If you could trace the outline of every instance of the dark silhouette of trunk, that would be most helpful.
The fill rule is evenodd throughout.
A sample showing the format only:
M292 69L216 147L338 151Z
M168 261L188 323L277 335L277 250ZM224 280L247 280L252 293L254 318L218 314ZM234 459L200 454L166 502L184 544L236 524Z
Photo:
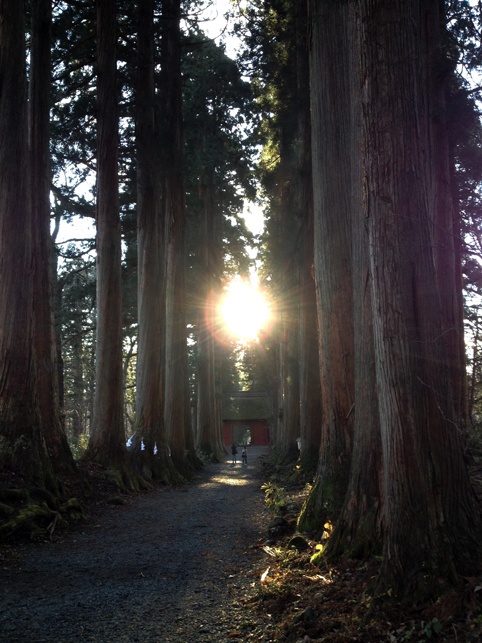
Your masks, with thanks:
M466 364L464 338L464 316L462 292L461 267L462 256L460 245L457 205L453 198L453 187L452 158L447 123L445 96L447 88L446 41L449 37L445 33L445 15L442 1L431 8L432 17L428 26L426 41L421 47L426 59L425 71L429 97L427 104L428 114L432 116L430 132L430 150L428 171L431 172L433 212L432 242L438 290L440 296L443 330L449 358L453 401L457 422L463 432L468 424Z
M31 204L31 173L27 134L28 130L24 2L17 0L1 0L0 5L0 330L0 435L4 465L20 473L25 478L55 490L56 485L42 432L37 390L37 378L34 342L33 291L34 285L33 254L36 249Z
M72 424L71 422L72 437L77 441L81 434L85 432L84 424L83 420L84 416L84 379L82 353L83 344L81 335L80 334L71 340L72 360L72 369L73 373L72 382Z
M167 482L174 482L178 479L169 456L164 424L164 374L163 363L165 344L165 282L164 265L165 257L164 224L161 207L159 140L155 105L154 48L154 0L140 0L138 4L138 65L136 130L137 152L137 210L138 232L138 308L139 314L138 335L136 403L136 422L134 446L134 457L148 467L154 476L162 478ZM141 450L141 439L144 443L145 450Z
M321 347L320 353L322 385L323 423L321 442L321 454L316 481L299 519L300 529L321 532L327 519L336 520L342 507L349 480L353 437L354 377L354 348L351 232L352 228L353 192L351 163L354 149L352 101L349 78L351 73L350 3L319 3L314 1L310 3L312 32L310 63L312 95L312 136L316 283Z
M301 222L299 260L300 300L299 342L300 436L301 442L300 463L305 471L315 470L318 459L321 436L322 415L320 366L318 344L318 329L315 282L314 283L313 201L310 97L309 76L309 54L307 44L307 3L295 3L296 31L297 75L298 151L297 149L298 171L296 186L296 199L297 215Z
M97 254L97 329L96 352L96 383L92 425L87 457L106 465L121 465L125 460L125 435L123 419L122 334L121 283L121 237L118 189L118 131L116 69L116 0L97 0L97 60L98 70L97 91L98 120L97 129L97 197L96 210L97 232L96 242Z
M299 318L300 314L299 305L298 265L295 274L291 273L289 280L296 282L288 289L287 300L290 302L282 317L282 339L281 343L282 359L282 367L281 371L283 390L283 428L277 443L277 449L279 456L283 459L296 459L298 455L297 439L300 434L300 390L299 367Z
M58 259L55 250L55 242L59 231L60 223L60 215L56 211L55 216L55 226L50 239L51 249L50 256L52 260L53 307L54 315L55 352L56 360L57 379L59 403L60 420L64 433L66 428L65 417L64 365L62 353L62 336L61 329L60 312L62 308L63 290L63 281L58 279Z
M279 205L279 243L283 250L283 263L280 267L279 281L283 292L279 318L279 370L280 386L278 391L279 401L278 429L276 439L276 452L281 460L298 458L297 439L300 433L299 360L299 260L297 244L299 233L299 222L295 217L295 190L292 174L296 169L296 158L293 142L294 136L291 123L287 122L282 125L280 134Z
M53 277L50 232L50 156L49 146L50 92L51 79L50 56L51 0L33 0L31 4L31 47L29 97L29 140L31 156L32 217L34 228L34 329L37 370L38 397L44 437L55 470L73 472L76 468L60 418L60 409L53 304L52 283Z
M193 438L187 433L192 432L188 393L187 366L186 287L186 228L187 220L185 204L182 119L182 83L180 61L180 0L167 0L163 5L162 21L163 27L162 50L162 87L163 122L162 137L163 145L162 174L163 178L162 201L167 243L166 274L166 360L165 389L165 425L174 463L184 474L189 474L192 460L197 460L192 448Z
M421 599L441 592L446 582L455 582L459 575L472 575L480 566L480 509L467 474L453 400L453 363L445 336L445 322L438 289L437 261L434 255L432 224L438 215L432 196L434 151L430 144L435 131L426 84L433 69L427 69L426 51L436 45L430 36L438 26L439 0L429 0L421 7L416 0L404 0L396 3L362 0L360 4L360 72L363 83L362 99L365 200L364 204L369 234L369 250L377 382L378 386L385 490L384 555L379 589L408 600Z
M224 451L221 434L222 430L216 405L215 362L215 349L213 333L215 326L215 313L213 295L216 275L218 268L216 259L218 252L216 245L214 213L214 177L212 172L201 175L199 193L202 204L198 214L197 245L198 260L197 265L199 285L197 297L198 323L197 352L198 361L197 368L197 422L199 450L215 461L221 461L224 455Z

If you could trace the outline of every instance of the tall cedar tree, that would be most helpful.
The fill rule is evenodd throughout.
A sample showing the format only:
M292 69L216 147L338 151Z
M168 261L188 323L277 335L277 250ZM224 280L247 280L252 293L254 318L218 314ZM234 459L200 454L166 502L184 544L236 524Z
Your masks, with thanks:
M144 460L143 467L148 466L153 474L169 482L174 482L177 478L169 457L164 425L164 372L163 363L165 348L165 296L164 263L165 259L164 222L162 218L160 173L159 136L157 125L154 67L154 0L138 0L138 64L136 130L137 152L137 213L138 243L138 335L136 401L136 438L134 442L135 458ZM145 448L141 451L141 440Z
M0 5L0 434L4 447L3 452L8 455L7 466L40 485L56 488L41 428L41 418L38 404L37 379L33 333L33 253L36 247L31 206L30 175L27 132L28 128L25 32L25 3L17 0L1 0Z
M316 467L321 437L322 414L321 399L321 388L316 299L316 292L314 279L313 202L311 134L310 87L309 76L309 55L306 35L308 26L307 3L295 3L296 45L296 69L297 91L296 109L297 117L297 172L295 205L297 216L300 222L299 255L299 294L300 298L299 321L299 362L300 436L301 440L300 463L304 470L311 470Z
M331 220L329 210L318 207L333 187L352 196L339 216L352 240L352 260L355 345L355 407L354 448L347 496L328 554L367 552L383 535L383 562L378 590L406 600L421 599L439 593L447 582L455 582L480 564L480 546L477 540L481 512L468 478L457 421L460 414L453 388L457 370L446 326L446 290L439 292L437 274L442 270L456 289L454 261L439 260L441 231L434 234L434 225L447 219L447 213L441 214L436 192L447 195L445 163L439 154L448 154L447 146L433 138L441 135L440 98L433 86L440 34L441 4L436 0L421 3L411 0L389 5L378 0L362 0L330 6L312 3L313 45L312 66L315 221L321 227ZM315 516L320 530L327 515L327 494L321 494L326 469L320 468L319 478L301 520ZM345 145L330 149L331 165L346 173L338 186L325 182L327 164L319 164L335 130L342 132ZM332 350L332 339L323 323L325 299L320 297L322 363ZM326 399L336 399L353 378L325 383ZM336 479L332 497L340 498L347 488L345 478ZM341 423L352 415L352 407L345 407L334 416ZM316 264L319 283L325 283L322 262ZM315 237L315 257L322 247L323 234ZM373 432L378 414L380 425L380 440ZM343 74L332 74L343 57ZM329 288L337 294L335 282ZM381 451L382 468L377 460Z
M167 246L166 269L166 322L165 425L173 460L181 472L188 474L192 468L200 465L195 453L194 438L191 423L188 374L186 308L186 226L187 220L185 203L182 116L182 90L180 24L180 0L166 0L163 4L162 18L163 30L161 55L162 75L161 87L163 112L162 125L162 204Z
M215 327L215 311L212 293L219 290L219 250L216 246L215 207L215 189L214 170L201 172L199 183L199 196L202 204L198 212L198 237L197 241L198 255L198 265L201 275L199 281L201 286L197 294L198 304L197 308L198 314L197 355L198 359L197 376L197 421L198 441L200 450L215 461L220 461L225 453L221 436L221 423L216 410L215 357L216 346L212 332Z
M87 456L106 465L122 465L125 455L125 434L123 420L122 324L121 253L121 234L119 210L118 177L118 127L116 73L116 0L97 0L97 65L98 69L97 90L97 194L96 211L97 233L96 241L97 251L97 332L96 355L96 383L93 422Z
M52 11L51 0L33 0L31 4L31 43L29 97L29 144L31 155L32 216L35 229L34 240L36 249L33 254L35 266L34 289L34 325L37 371L37 385L43 432L51 459L56 470L74 471L76 467L61 423L56 345L53 312L53 295L52 290L53 272L50 233L50 162L49 135L51 73L50 68L50 34Z
M464 459L453 396L454 366L444 327L446 300L441 301L437 273L441 270L433 235L433 222L437 223L437 201L432 199L434 168L441 160L434 155L443 151L430 145L441 124L434 122L434 97L432 84L427 82L438 69L432 58L437 54L442 3L438 0L428 0L421 5L417 0L405 0L389 5L379 0L361 0L360 5L360 77L363 81L362 104L362 131L364 155L364 209L367 220L374 328L376 373L378 386L384 473L385 514L384 519L384 552L381 589L391 588L397 596L423 596L440 590L439 580L456 580L458 575L469 575L480 562L480 509L469 480ZM443 183L446 175L436 167L435 176Z
M353 29L354 8L347 5L343 8L343 20L339 19L338 9L333 8L322 10L316 3L312 6L313 26L311 59L314 111L319 119L327 107L323 101L331 98L317 89L318 80L322 74L326 76L351 98L349 102L352 112L346 115L345 135L351 143L351 158L344 156L344 150L331 147L327 150L332 161L336 159L337 164L349 164L346 189L353 194L351 209L344 214L351 229L351 267L353 290L354 340L354 408L350 407L345 421L353 419L353 449L348 487L342 512L325 553L334 557L343 552L354 556L380 551L383 504L381 461L381 446L374 363L374 352L371 305L371 292L367 285L370 279L366 233L366 220L362 209L361 188L361 161L359 157L361 130L356 68L351 57L346 60L347 67L344 74L339 74L336 68L337 58L329 48L325 46L336 25L343 30L348 41L356 42L356 34ZM317 157L324 152L324 140L317 135L312 143ZM318 527L321 532L326 516L322 515ZM323 238L317 237L317 252L323 252L319 245ZM341 497L346 479L339 491ZM325 349L322 337L322 354ZM325 381L325 386L329 386L329 381ZM332 520L336 515L329 514Z
M321 344L321 364L323 419L321 451L316 482L299 521L301 529L322 529L327 519L336 520L342 507L349 479L353 436L354 374L354 351L351 222L352 213L360 206L353 194L353 163L359 162L356 153L356 140L352 137L353 127L352 99L349 82L353 52L351 48L349 28L350 3L314 3L311 16L314 36L311 58L314 214L316 284ZM319 28L323 33L316 37Z

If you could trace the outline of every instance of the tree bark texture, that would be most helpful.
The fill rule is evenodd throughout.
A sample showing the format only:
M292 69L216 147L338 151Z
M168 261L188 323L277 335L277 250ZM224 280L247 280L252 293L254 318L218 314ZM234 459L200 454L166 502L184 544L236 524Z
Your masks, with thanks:
M50 99L51 83L50 60L51 0L33 0L31 4L31 53L29 95L29 142L31 157L32 218L34 227L34 319L38 398L42 422L42 429L54 468L59 471L74 471L76 468L60 418L60 409L57 358L53 309L53 279L52 250L50 236L50 155L49 145L50 127Z
M164 363L165 337L165 261L166 251L161 203L161 185L158 124L157 120L154 69L154 0L140 0L138 4L138 65L136 130L137 152L137 221L138 243L138 335L136 399L135 458L143 460L143 467L148 466L152 474L170 482L176 481L177 477L169 457L164 422ZM146 448L141 451L141 440ZM158 453L154 459L155 447Z
M444 337L450 365L452 393L457 422L463 431L467 425L467 386L465 360L463 299L459 295L462 254L458 252L459 238L452 184L451 159L449 139L447 124L445 97L448 73L445 50L448 38L445 29L445 16L443 0L431 4L426 8L427 14L426 38L423 45L426 62L425 66L426 84L430 91L427 103L428 115L431 119L431 127L429 131L429 170L432 182L430 198L433 221L432 232L432 243L438 290L440 297Z
M163 152L162 168L163 180L163 206L167 246L166 269L166 370L165 393L165 425L173 460L182 473L189 473L190 468L186 459L187 443L186 428L191 419L185 417L188 410L186 396L187 386L185 365L187 358L186 299L186 228L187 220L185 204L182 119L182 92L180 58L180 0L167 0L163 5L162 63L164 71L162 75L163 115L163 128L162 132Z
M31 204L30 177L30 157L28 153L28 128L24 2L16 0L1 0L0 5L0 435L6 465L42 486L53 482L51 468L42 431L37 392L37 379L33 332L33 296L34 276L33 253L35 248Z
M458 574L473 574L475 561L480 560L480 514L464 462L452 395L452 365L447 350L433 241L433 223L435 218L431 164L433 124L427 99L427 33L431 31L438 1L402 0L396 3L386 3L379 0L361 0L360 5L360 68L362 93L365 205L369 234L369 249L377 381L378 385L385 492L384 557L380 588L409 599L426 596L440 591L439 580L455 580Z
M96 210L97 232L96 242L97 252L97 332L96 355L96 382L93 423L87 456L105 464L121 464L125 455L125 431L123 421L122 325L121 254L121 236L118 188L118 127L116 73L116 0L97 0L97 63L98 67L97 96L98 117L97 132L97 197Z
M351 58L349 24L351 6L347 3L322 3L313 1L310 5L312 32L310 59L312 95L312 134L314 213L314 250L320 336L321 342L320 356L322 385L323 425L321 439L321 455L315 484L300 517L300 529L322 531L326 519L335 520L342 508L349 479L352 447L354 392L354 345L351 235L354 187L352 183L353 129L352 98L350 91Z

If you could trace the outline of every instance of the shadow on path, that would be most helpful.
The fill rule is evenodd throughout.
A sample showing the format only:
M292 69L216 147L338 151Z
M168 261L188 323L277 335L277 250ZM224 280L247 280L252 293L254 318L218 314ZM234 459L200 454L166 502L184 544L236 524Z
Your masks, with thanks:
M263 536L269 517L260 488L256 458L267 451L267 447L249 447L248 466L240 464L232 465L229 457L222 464L209 464L189 485L179 488L156 490L148 494L130 497L126 506L109 506L97 523L87 525L83 532L65 536L62 542L29 545L20 562L4 565L0 578L0 640L4 643L75 643L79 641L163 643L218 642L235 633L237 641L258 640L246 630L247 610L243 606L248 595L256 591L248 571L259 564L264 555L255 546Z

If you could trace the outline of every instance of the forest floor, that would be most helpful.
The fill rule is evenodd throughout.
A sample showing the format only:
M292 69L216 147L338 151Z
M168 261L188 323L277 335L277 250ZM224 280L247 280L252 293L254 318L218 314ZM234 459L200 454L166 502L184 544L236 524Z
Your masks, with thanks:
M98 471L91 471L92 499L82 498L90 517L69 531L56 530L32 542L20 539L0 545L0 642L5 643L133 643L218 643L222 641L265 642L277 641L346 643L350 641L385 643L439 641L459 643L482 640L482 579L468 578L461 590L418 608L385 607L384 611L370 611L370 591L378 566L378 560L346 560L335 566L316 568L309 562L318 544L305 537L292 541L296 517L308 490L303 480L292 475L294 465L282 467L267 460L263 450L251 447L248 466L236 463L209 464L184 487L154 489L144 493L122 496L122 504L110 504L113 489L103 483ZM273 524L261 486L268 476L272 502L284 517ZM482 469L473 467L474 481L482 490Z

